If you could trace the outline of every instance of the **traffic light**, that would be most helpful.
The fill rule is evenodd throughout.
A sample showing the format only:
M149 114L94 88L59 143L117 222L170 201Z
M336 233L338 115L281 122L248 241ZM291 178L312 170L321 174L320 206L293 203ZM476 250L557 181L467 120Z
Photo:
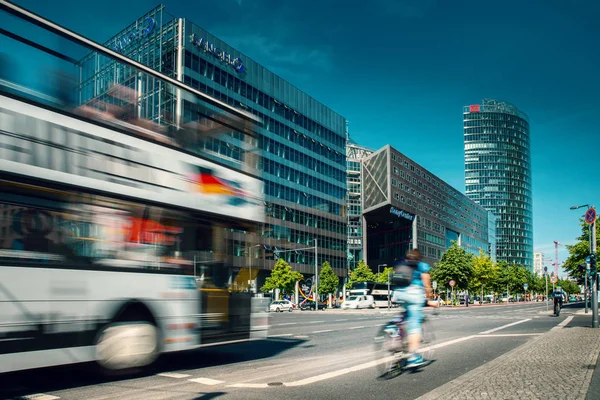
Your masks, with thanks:
M596 254L591 254L589 258L590 262L589 261L590 267L590 273L594 275L597 273L596 264Z

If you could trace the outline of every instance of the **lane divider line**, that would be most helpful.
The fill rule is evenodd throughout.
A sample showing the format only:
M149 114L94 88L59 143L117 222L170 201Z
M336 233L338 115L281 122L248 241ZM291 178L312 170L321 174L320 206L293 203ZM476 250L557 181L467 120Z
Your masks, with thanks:
M397 358L394 356L390 356L382 359L338 370L296 381L282 384L288 387L301 386L310 384L354 372L370 368L382 363L388 362ZM464 337L452 340L435 345L430 346L427 348L423 349L423 351L445 347L463 341L473 338L475 335Z
M309 321L308 323L314 324L317 323L323 323L326 321Z
M485 338L490 337L494 338L503 337L510 337L531 336L539 336L544 335L541 333L518 333L514 334L492 334L478 335L475 337L481 338Z
M268 384L264 383L236 383L238 384L227 385L227 387L240 388L268 388Z
M346 328L350 330L357 329L361 329L366 327L364 326L355 326L357 327L354 327Z
M189 379L188 381L202 384L211 386L221 384L225 382L223 381L222 381L206 378L197 378L193 379Z
M483 335L495 332L512 326L516 325L533 320L531 318L527 318L522 320L511 323L495 328L485 331L479 333L479 335Z
M159 373L158 376L160 376L177 379L188 378L186 377L192 376L188 374L174 373Z
M295 335L290 333L288 334L282 334L270 335L267 337L289 337Z
M293 322L289 323L281 323L275 325L280 326L295 325L299 323L296 322Z
M553 329L557 328L561 329L568 325L574 317L575 316L570 316L568 317L560 323L554 328Z
M40 393L36 394L23 396L20 397L20 399L27 400L56 400L61 398L59 397Z
M310 332L314 334L320 333L333 332L333 330L332 330L328 329L330 330L324 330L316 331Z

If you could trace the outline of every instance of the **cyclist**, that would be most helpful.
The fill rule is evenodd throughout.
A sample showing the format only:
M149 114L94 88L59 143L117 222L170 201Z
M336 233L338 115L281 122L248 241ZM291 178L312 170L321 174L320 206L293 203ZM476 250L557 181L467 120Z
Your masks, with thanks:
M563 306L563 303L566 299L566 294L562 288L561 286L557 286L554 290L552 294L554 306L554 312L556 315L557 309L557 304L560 304L560 308L564 307Z
M421 262L422 254L418 249L412 249L407 252L406 260L398 261L393 263L394 273L391 281L394 285L393 302L403 302L407 312L405 323L409 356L407 360L407 368L416 367L423 364L425 361L422 356L418 353L421 340L422 331L421 327L424 315L423 308L425 304L435 307L438 303L426 301L432 294L429 271L431 270L429 264Z

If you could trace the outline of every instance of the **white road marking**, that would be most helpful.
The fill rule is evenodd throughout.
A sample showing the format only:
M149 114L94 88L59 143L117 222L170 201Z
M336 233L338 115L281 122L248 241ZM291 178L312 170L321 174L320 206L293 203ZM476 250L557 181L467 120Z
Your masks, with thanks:
M543 334L541 333L518 333L516 334L491 334L477 335L476 337L480 338L491 337L510 337L529 336L540 336Z
M279 334L275 335L270 335L267 337L289 337L294 335L292 334Z
M30 400L53 400L60 399L60 397L39 393L40 394L35 394L31 395L21 396L21 399Z
M285 323L275 324L278 326L295 325L299 323L296 322L293 322L291 323Z
M396 356L390 356L382 359L335 371L332 371L327 373L288 383L284 383L284 385L289 387L306 385L354 372L373 367L379 364L387 362L396 358ZM440 348L473 338L475 335L465 337L452 340L428 347L427 349L435 349Z
M306 335L296 335L298 336L294 336L294 338L302 339L307 338L309 337Z
M339 319L337 320L334 321L336 322L349 321L347 320L349 319Z
M227 387L244 388L267 388L268 386L268 384L264 383L265 384L259 383L236 383L238 384L227 385Z
M314 324L317 323L323 323L326 321L309 321L308 323Z
M188 381L202 384L207 385L216 385L224 383L224 381L222 381L206 378L197 378L193 379L189 379Z
M558 328L562 328L568 324L574 317L575 316L569 316L559 324L557 326Z
M356 318L356 320L365 320L370 318Z
M531 321L531 318L527 318L529 319L526 319L518 321L501 326L487 331L481 332L479 333L480 335L492 333L503 329L529 321Z
M365 328L365 326L355 326L357 327L353 327L347 328L351 330L355 329L358 329Z
M310 333L316 334L319 333L332 332L334 331L330 329L328 330L326 330L314 331Z
M158 376L160 376L178 379L185 378L190 376L192 376L188 374L172 373L159 373Z

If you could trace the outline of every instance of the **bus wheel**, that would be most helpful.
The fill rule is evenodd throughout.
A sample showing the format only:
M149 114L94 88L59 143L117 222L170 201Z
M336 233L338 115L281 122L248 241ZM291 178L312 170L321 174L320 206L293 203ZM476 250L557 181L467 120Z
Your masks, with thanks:
M102 328L96 341L95 351L96 359L103 371L108 373L129 371L149 366L155 362L159 354L159 347L158 343L159 335L157 327L150 322L142 321L137 322L120 322L109 324Z

